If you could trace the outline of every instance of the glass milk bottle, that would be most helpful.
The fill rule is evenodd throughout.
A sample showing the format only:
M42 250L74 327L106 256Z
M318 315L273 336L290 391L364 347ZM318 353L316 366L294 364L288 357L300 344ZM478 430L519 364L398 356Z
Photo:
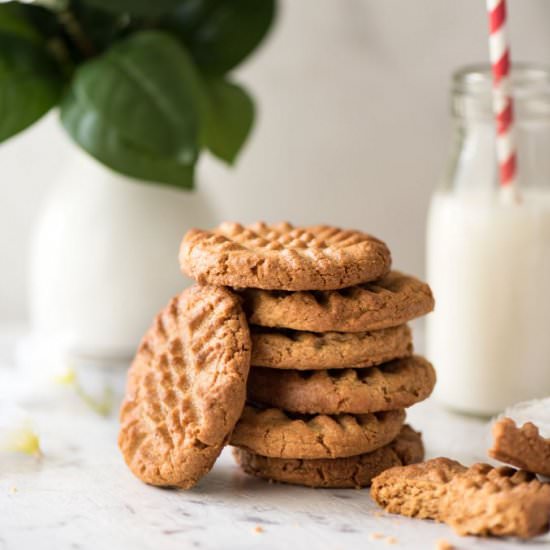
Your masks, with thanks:
M495 143L495 127L491 99L492 76L489 66L471 66L455 72L452 85L452 111L455 139L448 172L442 186L432 197L427 228L427 272L436 300L436 310L427 320L427 353L437 369L438 379L435 394L439 401L455 410L478 415L491 415L518 401L550 395L550 72L543 68L521 64L513 69L512 78L518 148L518 201L505 201L499 187Z

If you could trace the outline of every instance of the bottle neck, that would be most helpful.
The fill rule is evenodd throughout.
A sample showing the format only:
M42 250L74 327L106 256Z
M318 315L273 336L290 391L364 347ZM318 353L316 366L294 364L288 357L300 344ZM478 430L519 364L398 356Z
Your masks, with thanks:
M498 163L496 155L496 134L494 120L471 120L467 122L461 120L455 122L453 151L449 168L448 188L459 190L474 190L497 191L499 184ZM521 188L542 188L550 190L550 120L534 120L530 121L519 121L515 128L516 135L518 162L518 182Z
M453 79L452 110L454 126L453 146L445 186L446 190L471 190L495 193L499 186L496 152L496 132L491 93L492 86L490 69L485 66L458 71ZM544 69L521 65L512 72L512 89L514 97L515 122L514 126L518 159L518 181L522 188L543 188L550 191L550 72Z

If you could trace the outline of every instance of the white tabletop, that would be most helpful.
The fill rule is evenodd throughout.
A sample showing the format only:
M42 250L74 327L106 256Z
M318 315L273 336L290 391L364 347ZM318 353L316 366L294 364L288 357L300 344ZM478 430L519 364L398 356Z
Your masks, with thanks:
M23 403L35 421L44 456L40 459L18 455L0 455L0 550L127 549L226 549L311 547L317 549L396 548L433 549L438 539L446 539L458 549L481 549L543 548L550 544L550 537L541 537L529 543L458 537L445 525L384 514L370 499L368 490L317 490L263 482L241 473L232 460L230 449L226 449L209 475L190 491L164 490L146 486L133 477L123 463L116 445L117 427L116 414L104 419L91 411L72 394L70 389L63 389L53 399L25 397ZM409 422L423 433L428 456L447 455L467 463L486 459L488 430L486 422L450 414L430 400L409 410ZM0 360L4 359L0 373L0 384L6 397L15 378L9 363L8 337L0 337Z

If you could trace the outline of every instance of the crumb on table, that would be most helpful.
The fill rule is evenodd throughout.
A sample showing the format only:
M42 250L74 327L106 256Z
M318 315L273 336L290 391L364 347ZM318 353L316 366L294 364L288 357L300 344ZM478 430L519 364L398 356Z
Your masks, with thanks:
M261 533L265 532L264 531L263 527L259 525L256 525L254 529L254 532L258 534Z
M369 538L371 540L379 540L385 538L385 535L381 533L377 532L372 532L374 533L370 533Z
M436 541L436 550L454 550L454 546L445 539L440 539Z

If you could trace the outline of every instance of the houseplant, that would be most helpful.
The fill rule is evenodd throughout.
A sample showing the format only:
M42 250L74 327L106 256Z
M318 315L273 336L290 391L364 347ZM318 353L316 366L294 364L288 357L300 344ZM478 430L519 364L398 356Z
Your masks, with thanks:
M154 311L183 283L176 270L177 241L188 225L209 222L211 207L200 193L180 193L194 188L196 164L205 151L232 165L252 128L255 105L246 90L232 80L231 73L260 43L273 22L276 0L36 0L30 3L9 2L0 4L0 142L7 139L31 125L52 108L58 108L62 127L75 145L68 149L66 165L38 221L31 257L31 317L35 331L50 342L55 341L72 352L101 357L129 355Z
M112 169L135 178L186 188L192 188L194 170L199 154L206 149L227 162L233 162L251 128L254 115L253 103L247 92L228 77L229 73L256 48L271 25L274 13L274 0L38 0L32 4L9 2L0 5L0 84L4 91L0 114L0 141L8 138L30 125L53 107L59 104L62 123L70 136L88 153Z

